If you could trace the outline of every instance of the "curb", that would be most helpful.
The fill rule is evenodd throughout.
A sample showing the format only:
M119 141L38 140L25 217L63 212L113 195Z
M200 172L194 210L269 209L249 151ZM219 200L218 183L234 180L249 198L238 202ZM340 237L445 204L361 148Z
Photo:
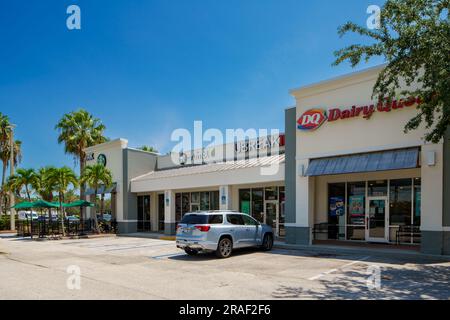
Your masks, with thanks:
M116 235L119 237L123 237L142 238L153 239L160 240L171 241L175 241L176 239L176 237L175 236L171 236L154 234L144 234L140 235L132 234L120 234Z

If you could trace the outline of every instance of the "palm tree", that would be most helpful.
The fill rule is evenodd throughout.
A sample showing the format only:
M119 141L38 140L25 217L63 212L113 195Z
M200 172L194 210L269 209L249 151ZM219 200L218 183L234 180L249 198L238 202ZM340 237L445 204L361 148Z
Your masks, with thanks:
M4 188L5 184L6 172L10 159L10 139L11 129L9 119L8 117L0 112L0 159L2 162L2 175L0 189L0 213L3 213L2 207L4 199ZM14 166L17 166L21 159L21 143L18 139L14 143Z
M100 186L103 186L103 190L104 189L112 185L112 175L111 171L104 166L100 164L96 164L94 165L86 167L81 177L80 182L88 184L94 191L95 197L97 197L97 193ZM97 215L94 207L94 218L95 228L98 232L98 226ZM101 212L103 215L104 194L102 194L101 201Z
M35 174L35 178L32 183L32 186L36 192L41 198L42 199L49 202L53 201L53 193L54 189L52 184L50 183L49 182L49 177L51 173L55 168L56 167L48 166L47 167L43 167L38 170Z
M59 131L58 142L60 144L64 143L65 147L65 152L74 156L75 160L79 162L80 168L80 176L83 172L86 165L86 157L85 148L106 142L108 139L103 135L105 127L98 118L94 118L92 114L83 109L80 109L64 115L55 127L55 129ZM85 201L85 187L82 183L80 186L80 198Z
M48 182L50 174L56 167L46 166L48 167L43 167L38 170L35 174L35 179L33 179L32 186L37 194L41 197L40 198L46 201L51 202L53 201L53 193L54 189L52 184ZM52 219L51 208L49 208L49 216L50 222Z
M20 192L24 187L26 194L27 198L31 203L31 192L33 187L32 187L35 182L36 176L36 172L32 169L25 169L21 168L16 171L16 173L13 177L9 177L14 184L14 189L19 191Z
M2 207L5 196L5 190L6 171L9 165L10 159L10 143L2 144L0 142L0 159L2 162L2 176L0 188L0 200L1 198L0 207L0 214L2 211ZM16 167L20 163L22 159L21 146L22 142L17 139L14 143L14 166Z
M143 145L145 146L143 146L137 149L147 152L156 153L158 153L158 149L157 151L154 147Z
M65 236L64 226L64 222L65 214L62 204L64 201L64 196L68 189L71 184L75 189L78 184L78 180L76 175L72 169L66 166L61 168L54 168L49 171L48 176L48 183L53 186L54 190L58 192L59 209L60 209L62 229L63 231L63 236Z

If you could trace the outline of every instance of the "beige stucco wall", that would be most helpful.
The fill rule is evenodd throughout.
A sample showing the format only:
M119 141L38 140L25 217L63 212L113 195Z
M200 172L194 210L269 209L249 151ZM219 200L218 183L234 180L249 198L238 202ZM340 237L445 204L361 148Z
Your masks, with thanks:
M436 145L427 145L422 147L422 165L421 169L422 185L422 196L421 203L422 203L421 210L422 220L421 230L426 231L443 231L443 197L448 195L443 195L443 144ZM434 152L436 155L436 166L430 166L426 165L428 152Z
M363 152L391 149L409 146L418 146L423 144L422 138L425 133L424 127L406 134L404 132L404 125L418 112L414 106L386 112L375 112L368 121L362 117L338 120L333 122L325 122L321 127L314 131L305 131L297 130L297 159L304 159ZM378 75L378 69L373 69L353 76L348 79L340 79L293 93L296 98L297 112L297 120L307 110L318 107L327 110L334 108L348 109L354 106L364 106L377 103L371 99L372 90Z
M325 157L393 149L417 146L421 146L421 168L413 171L411 176L420 176L422 180L422 230L442 230L443 171L442 144L430 144L422 141L426 131L423 125L417 130L404 134L404 125L417 114L416 106L412 106L386 112L375 112L368 121L362 117L343 119L332 122L327 121L315 131L305 131L297 130L296 137L296 162L297 166L296 179L296 222L290 225L300 227L311 227L315 221L322 220L327 204L326 195L327 191L326 183L333 180L346 181L350 179L367 180L371 177L391 177L402 176L406 171L353 175L347 175L340 177L327 177L311 178L302 176L302 172L308 167L310 159ZM362 106L376 104L371 98L373 87L381 67L371 69L290 91L296 100L296 116L298 120L305 111L314 108L321 108L327 110L334 108L349 109L353 106ZM436 155L436 166L430 166L426 164L428 151L434 151Z
M102 144L88 148L85 150L87 154L94 153L94 160L87 161L87 165L92 165L96 164L98 155L103 153L106 157L107 161L106 167L112 172L113 178L113 182L117 183L116 210L117 220L122 222L123 218L123 206L124 196L123 192L124 188L123 183L123 149L127 147L128 141L123 139L118 139ZM88 214L91 215L91 210L92 209L88 208Z

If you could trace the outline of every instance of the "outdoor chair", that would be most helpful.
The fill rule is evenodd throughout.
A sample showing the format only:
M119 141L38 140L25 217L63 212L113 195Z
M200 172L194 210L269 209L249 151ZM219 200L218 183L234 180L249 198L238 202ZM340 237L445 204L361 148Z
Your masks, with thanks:
M408 237L413 240L414 244L416 239L420 240L421 236L420 228L419 226L409 225L402 225L401 227L400 225L396 233L396 243L399 244L401 243L401 238L404 237Z

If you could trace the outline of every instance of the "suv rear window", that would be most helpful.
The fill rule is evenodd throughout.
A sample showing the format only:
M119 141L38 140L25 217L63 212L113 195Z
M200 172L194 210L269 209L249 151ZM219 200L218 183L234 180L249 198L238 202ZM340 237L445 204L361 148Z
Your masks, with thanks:
M188 214L190 215L185 215L181 221L182 224L219 224L223 223L223 216L221 215L206 215Z

